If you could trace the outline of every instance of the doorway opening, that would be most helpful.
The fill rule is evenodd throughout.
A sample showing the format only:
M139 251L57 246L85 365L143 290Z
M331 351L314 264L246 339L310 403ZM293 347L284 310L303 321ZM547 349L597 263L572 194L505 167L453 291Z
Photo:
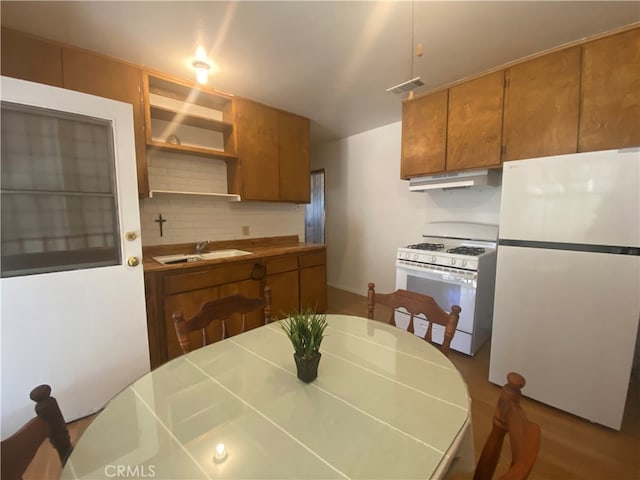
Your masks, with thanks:
M326 243L325 230L325 169L311 171L310 178L310 203L305 206L305 242L309 243L320 244Z

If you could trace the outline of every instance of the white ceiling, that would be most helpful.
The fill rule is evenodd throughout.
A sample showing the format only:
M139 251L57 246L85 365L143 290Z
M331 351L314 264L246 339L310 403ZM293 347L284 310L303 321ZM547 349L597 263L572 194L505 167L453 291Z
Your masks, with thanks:
M401 120L401 97L384 91L388 88L410 79L413 70L426 84L422 92L553 47L640 21L640 2L581 1L495 2L474 1L420 2L330 2L326 1L252 2L131 2L127 1L17 2L1 1L2 25L93 50L182 77L190 78L194 75L189 66L197 43L202 43L220 69L208 79L210 86L305 116L312 120L312 141L317 142L345 137ZM412 62L411 48L414 43L424 44L424 55Z

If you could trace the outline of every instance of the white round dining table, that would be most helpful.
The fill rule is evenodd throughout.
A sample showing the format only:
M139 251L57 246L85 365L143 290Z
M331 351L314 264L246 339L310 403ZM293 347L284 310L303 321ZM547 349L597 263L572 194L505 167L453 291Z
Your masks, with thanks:
M327 315L328 325L320 351L322 355L316 380L307 384L297 378L292 345L277 321L185 354L141 377L111 400L80 438L62 473L62 479L146 478L167 479L411 479L442 478L457 457L462 465L473 465L469 393L461 374L439 350L422 339L393 326L355 316Z

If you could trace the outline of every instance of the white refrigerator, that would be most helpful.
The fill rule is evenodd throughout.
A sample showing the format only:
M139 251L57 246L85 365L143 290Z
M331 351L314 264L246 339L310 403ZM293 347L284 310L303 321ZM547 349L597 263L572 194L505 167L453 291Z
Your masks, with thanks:
M517 371L527 379L523 395L597 423L620 430L628 390L640 315L640 149L634 148L557 156L509 162L504 164L489 380L502 386L509 371Z

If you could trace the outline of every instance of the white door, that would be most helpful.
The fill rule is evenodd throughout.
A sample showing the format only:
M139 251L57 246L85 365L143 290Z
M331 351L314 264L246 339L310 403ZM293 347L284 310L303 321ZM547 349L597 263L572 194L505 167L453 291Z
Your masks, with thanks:
M12 433L35 413L28 394L32 388L42 383L50 384L67 421L94 413L124 387L150 369L146 324L132 111L131 105L54 87L1 77L2 126L2 277L0 281L1 343L2 439Z

